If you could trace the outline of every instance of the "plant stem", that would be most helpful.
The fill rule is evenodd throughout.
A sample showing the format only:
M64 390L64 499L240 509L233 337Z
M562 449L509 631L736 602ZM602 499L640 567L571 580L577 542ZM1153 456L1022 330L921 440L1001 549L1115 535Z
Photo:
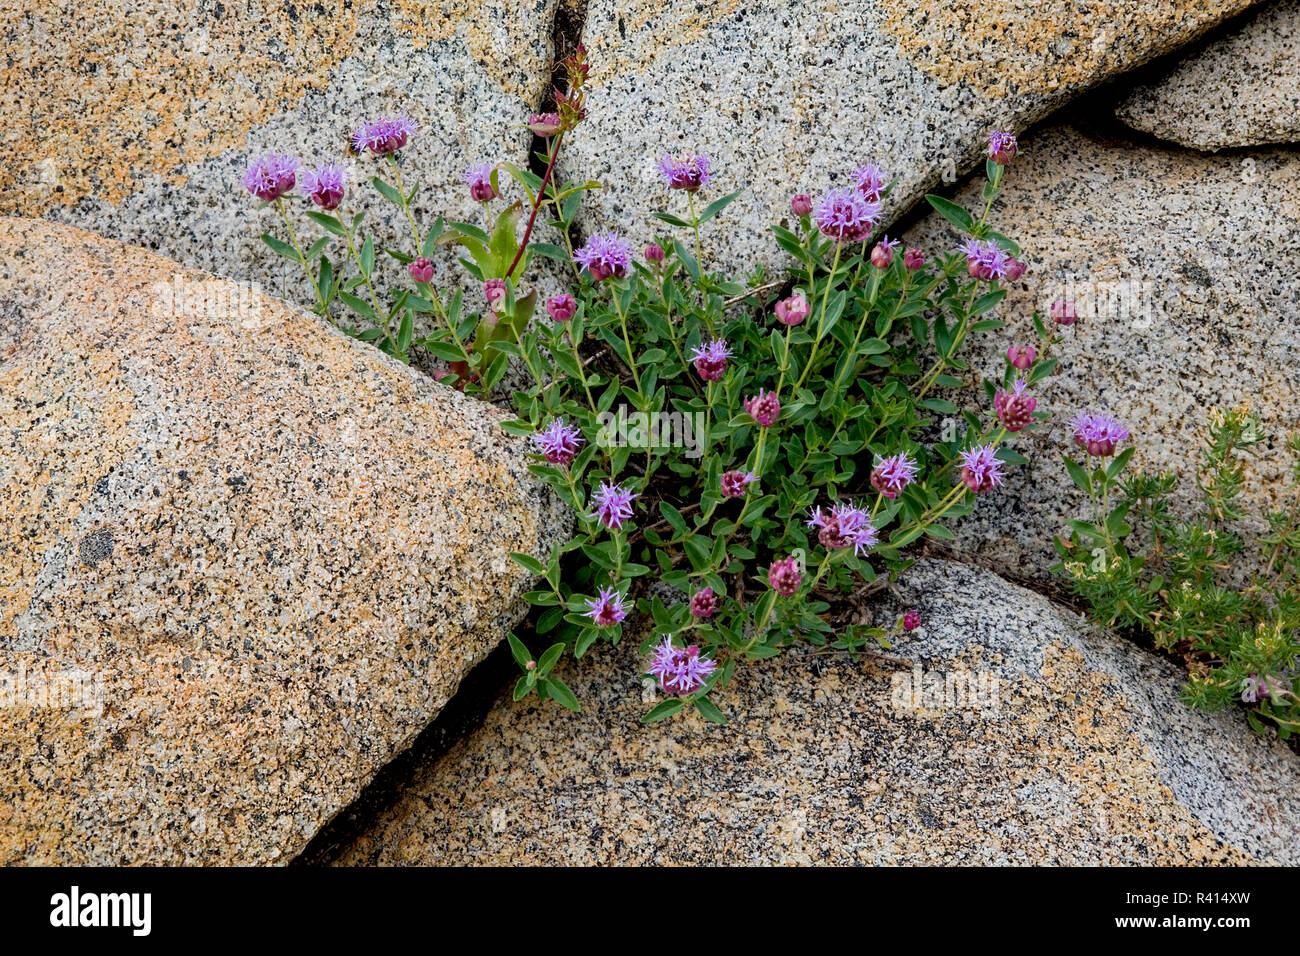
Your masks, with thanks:
M329 313L315 277L301 249L281 198L276 197L275 205L285 225L293 248L301 265L306 273L320 308L320 314L333 324L333 320Z
M832 266L823 295L816 333L808 361L791 392L797 394L813 365L817 355L820 335L824 324L830 292L833 285L840 260L842 248L842 243L837 241Z
M410 227L413 237L415 253L418 257L421 253L421 238L410 209L408 199L404 189L400 168L394 154L390 153L388 158L393 168L398 191L401 198L401 206Z
M556 162L564 133L560 132L555 136L548 160L548 164L540 187L535 197L523 237L515 256L505 274L505 278L510 278L521 260L529 241L535 224L536 218L544 197L547 186L550 182Z

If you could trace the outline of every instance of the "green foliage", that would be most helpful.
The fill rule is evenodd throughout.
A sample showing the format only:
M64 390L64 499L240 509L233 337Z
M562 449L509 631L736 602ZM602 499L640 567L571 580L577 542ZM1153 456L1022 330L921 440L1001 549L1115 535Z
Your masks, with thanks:
M1189 520L1177 520L1169 503L1180 485L1175 475L1140 473L1121 478L1134 449L1130 448L1103 467L1104 459L1089 459L1086 464L1065 460L1072 479L1092 499L1094 521L1070 520L1071 536L1055 541L1062 562L1055 567L1103 624L1142 627L1160 648L1183 654L1191 672L1184 694L1187 702L1212 711L1235 701L1249 705L1252 727L1275 726L1283 738L1300 728L1296 665L1300 649L1300 435L1287 441L1294 460L1290 507L1267 515L1270 533L1249 549L1234 526L1249 513L1242 496L1246 485L1245 460L1262 440L1257 421L1244 409L1211 413L1196 479L1200 504Z
M598 627L586 610L602 588L615 588L654 622L642 654L668 635L719 663L711 679L696 693L660 701L644 718L650 723L693 708L715 723L726 718L712 698L731 681L736 664L771 657L798 640L853 653L888 644L901 628L871 628L847 622L853 597L910 565L907 549L925 537L952 540L948 523L973 509L976 495L963 484L960 451L1009 437L994 416L961 412L954 390L965 386L971 371L959 354L968 336L1002 328L989 314L1005 295L995 284L970 278L963 253L941 254L930 267L907 269L900 251L885 268L870 263L870 243L838 244L822 236L806 216L791 230L774 227L775 241L797 261L789 282L768 282L760 272L738 282L703 269L698 227L735 199L732 193L697 211L692 196L683 214L661 213L657 219L686 234L655 237L666 254L661 262L635 263L627 277L596 282L585 272L578 276L578 313L569 322L536 324L517 343L535 384L513 396L519 417L504 427L520 435L536 434L559 418L579 429L587 441L571 463L530 465L579 516L577 536L553 554L544 572L549 587L528 596L541 610L538 631L584 658L598 642L618 643L623 625ZM806 520L811 509L852 501L869 513L881 542L859 554L851 547L825 547ZM631 523L612 532L593 517L592 490L602 482L615 482L638 494ZM877 492L869 482L874 461L902 452L916 460L921 475L893 499ZM734 354L721 381L705 381L692 366L693 351L721 337ZM792 555L804 571L795 595L780 596L767 581L771 562ZM761 428L745 410L744 400L762 391L779 395L782 410L774 427ZM805 297L811 312L799 325L786 326L773 319L772 303L794 293ZM740 499L723 496L719 479L729 470L760 476ZM710 588L721 603L715 616L695 618L684 598ZM1056 363L1041 356L1024 378L1038 381ZM1019 374L1009 368L1000 381L983 383L990 397ZM1027 459L1005 446L998 455L1008 469ZM1056 340L1037 322L1043 354ZM539 574L540 562L521 558L521 565ZM664 585L680 595L665 604Z

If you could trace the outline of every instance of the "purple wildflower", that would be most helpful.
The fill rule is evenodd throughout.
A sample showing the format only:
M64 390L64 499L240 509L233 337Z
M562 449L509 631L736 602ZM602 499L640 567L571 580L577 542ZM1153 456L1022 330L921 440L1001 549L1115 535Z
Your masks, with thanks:
M918 473L917 463L904 451L892 456L879 458L871 477L871 486L886 498L893 499L915 479Z
M869 200L876 202L880 200L887 184L886 175L881 167L873 162L855 169L854 174L857 191Z
M583 615L592 618L595 625L601 627L608 627L620 622L626 618L628 613L623 601L623 596L614 588L602 588L595 599L589 599L583 600L589 610Z
M562 417L552 421L546 429L529 437L550 464L568 464L574 460L581 444L585 441L577 427L568 425Z
M314 171L304 171L299 182L299 191L317 205L326 210L334 210L343 198L347 175L345 170L337 164L327 164Z
M720 602L711 587L706 587L692 595L689 604L689 610L693 617L701 619L706 619L711 617L717 612Z
M694 193L710 181L710 159L705 155L686 155L676 158L669 154L665 154L659 165L660 171L670 189L681 189Z
M1002 278L1006 275L1009 256L995 241L970 239L959 250L966 256L969 274L975 278L986 279Z
M771 427L779 418L781 407L777 395L773 392L766 392L762 388L757 395L743 401L743 405L746 411L756 423L762 427Z
M657 678L661 689L667 693L684 696L694 693L704 686L708 678L717 668L716 661L700 657L700 648L696 645L680 648L674 646L671 635L665 635L661 644L656 645L646 672Z
M1074 441L1090 455L1101 457L1106 457L1113 454L1116 444L1128 438L1130 433L1119 421L1110 416L1084 412L1074 418L1070 423L1074 431Z
M725 340L718 338L694 349L690 358L697 372L705 382L718 382L725 376L728 365L728 359L734 356Z
M815 222L822 233L828 237L839 242L861 242L869 238L881 213L880 203L869 199L853 188L843 187L829 192L818 200L813 213Z
M352 142L356 152L368 151L378 155L390 154L403 147L416 131L416 125L413 120L403 116L390 116L363 123L353 134Z
M631 266L632 256L628 243L615 233L592 235L586 244L574 253L574 261L587 270L597 282L612 277L622 278L628 275Z
M994 408L997 419L1008 432L1019 432L1029 424L1038 399L1024 394L1027 383L1018 379L1010 392L1000 389L995 393Z
M470 167L465 173L465 182L469 186L471 199L477 202L487 203L498 196L498 192L492 185L493 164L485 162Z
M846 503L831 505L825 514L819 506L813 510L808 525L819 530L818 541L829 550L836 550L853 546L856 555L878 544L878 533L866 511Z
M250 193L258 198L269 202L277 199L293 190L299 161L296 157L284 154L266 154L253 160L247 168L242 181L244 188Z
M743 472L736 470L732 470L720 475L720 489L725 497L733 498L744 497L746 486L759 480L758 476L752 472Z
M802 575L797 562L793 555L785 558L774 561L769 568L768 578L770 586L781 596L788 597L795 595L799 590L802 584Z
M1001 484L1003 477L1000 472L1000 462L996 457L996 449L991 444L974 448L960 453L963 466L961 474L962 480L970 490L978 494L986 492Z
M638 495L612 482L602 481L599 487L593 494L594 512L587 517L595 518L607 528L613 530L622 528L623 522L631 518L633 514L632 502Z
M990 133L989 140L988 156L998 165L1005 165L1015 158L1018 152L1018 144L1015 136L1009 133L995 130Z

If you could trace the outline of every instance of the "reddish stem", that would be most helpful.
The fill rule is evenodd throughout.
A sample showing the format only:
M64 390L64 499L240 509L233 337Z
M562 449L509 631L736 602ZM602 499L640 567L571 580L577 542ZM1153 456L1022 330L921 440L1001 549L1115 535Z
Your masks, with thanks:
M507 271L506 278L510 278L521 259L529 241L541 205L544 200L545 191L551 179L563 135L562 131L557 135L542 182L528 220L523 238L515 257Z

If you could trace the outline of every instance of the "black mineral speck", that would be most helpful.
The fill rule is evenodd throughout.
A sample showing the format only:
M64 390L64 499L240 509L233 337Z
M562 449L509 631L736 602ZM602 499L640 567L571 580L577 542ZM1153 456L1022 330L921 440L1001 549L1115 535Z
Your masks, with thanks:
M111 556L114 542L112 528L101 528L89 534L82 539L79 545L79 555L82 562L88 565L93 565Z

